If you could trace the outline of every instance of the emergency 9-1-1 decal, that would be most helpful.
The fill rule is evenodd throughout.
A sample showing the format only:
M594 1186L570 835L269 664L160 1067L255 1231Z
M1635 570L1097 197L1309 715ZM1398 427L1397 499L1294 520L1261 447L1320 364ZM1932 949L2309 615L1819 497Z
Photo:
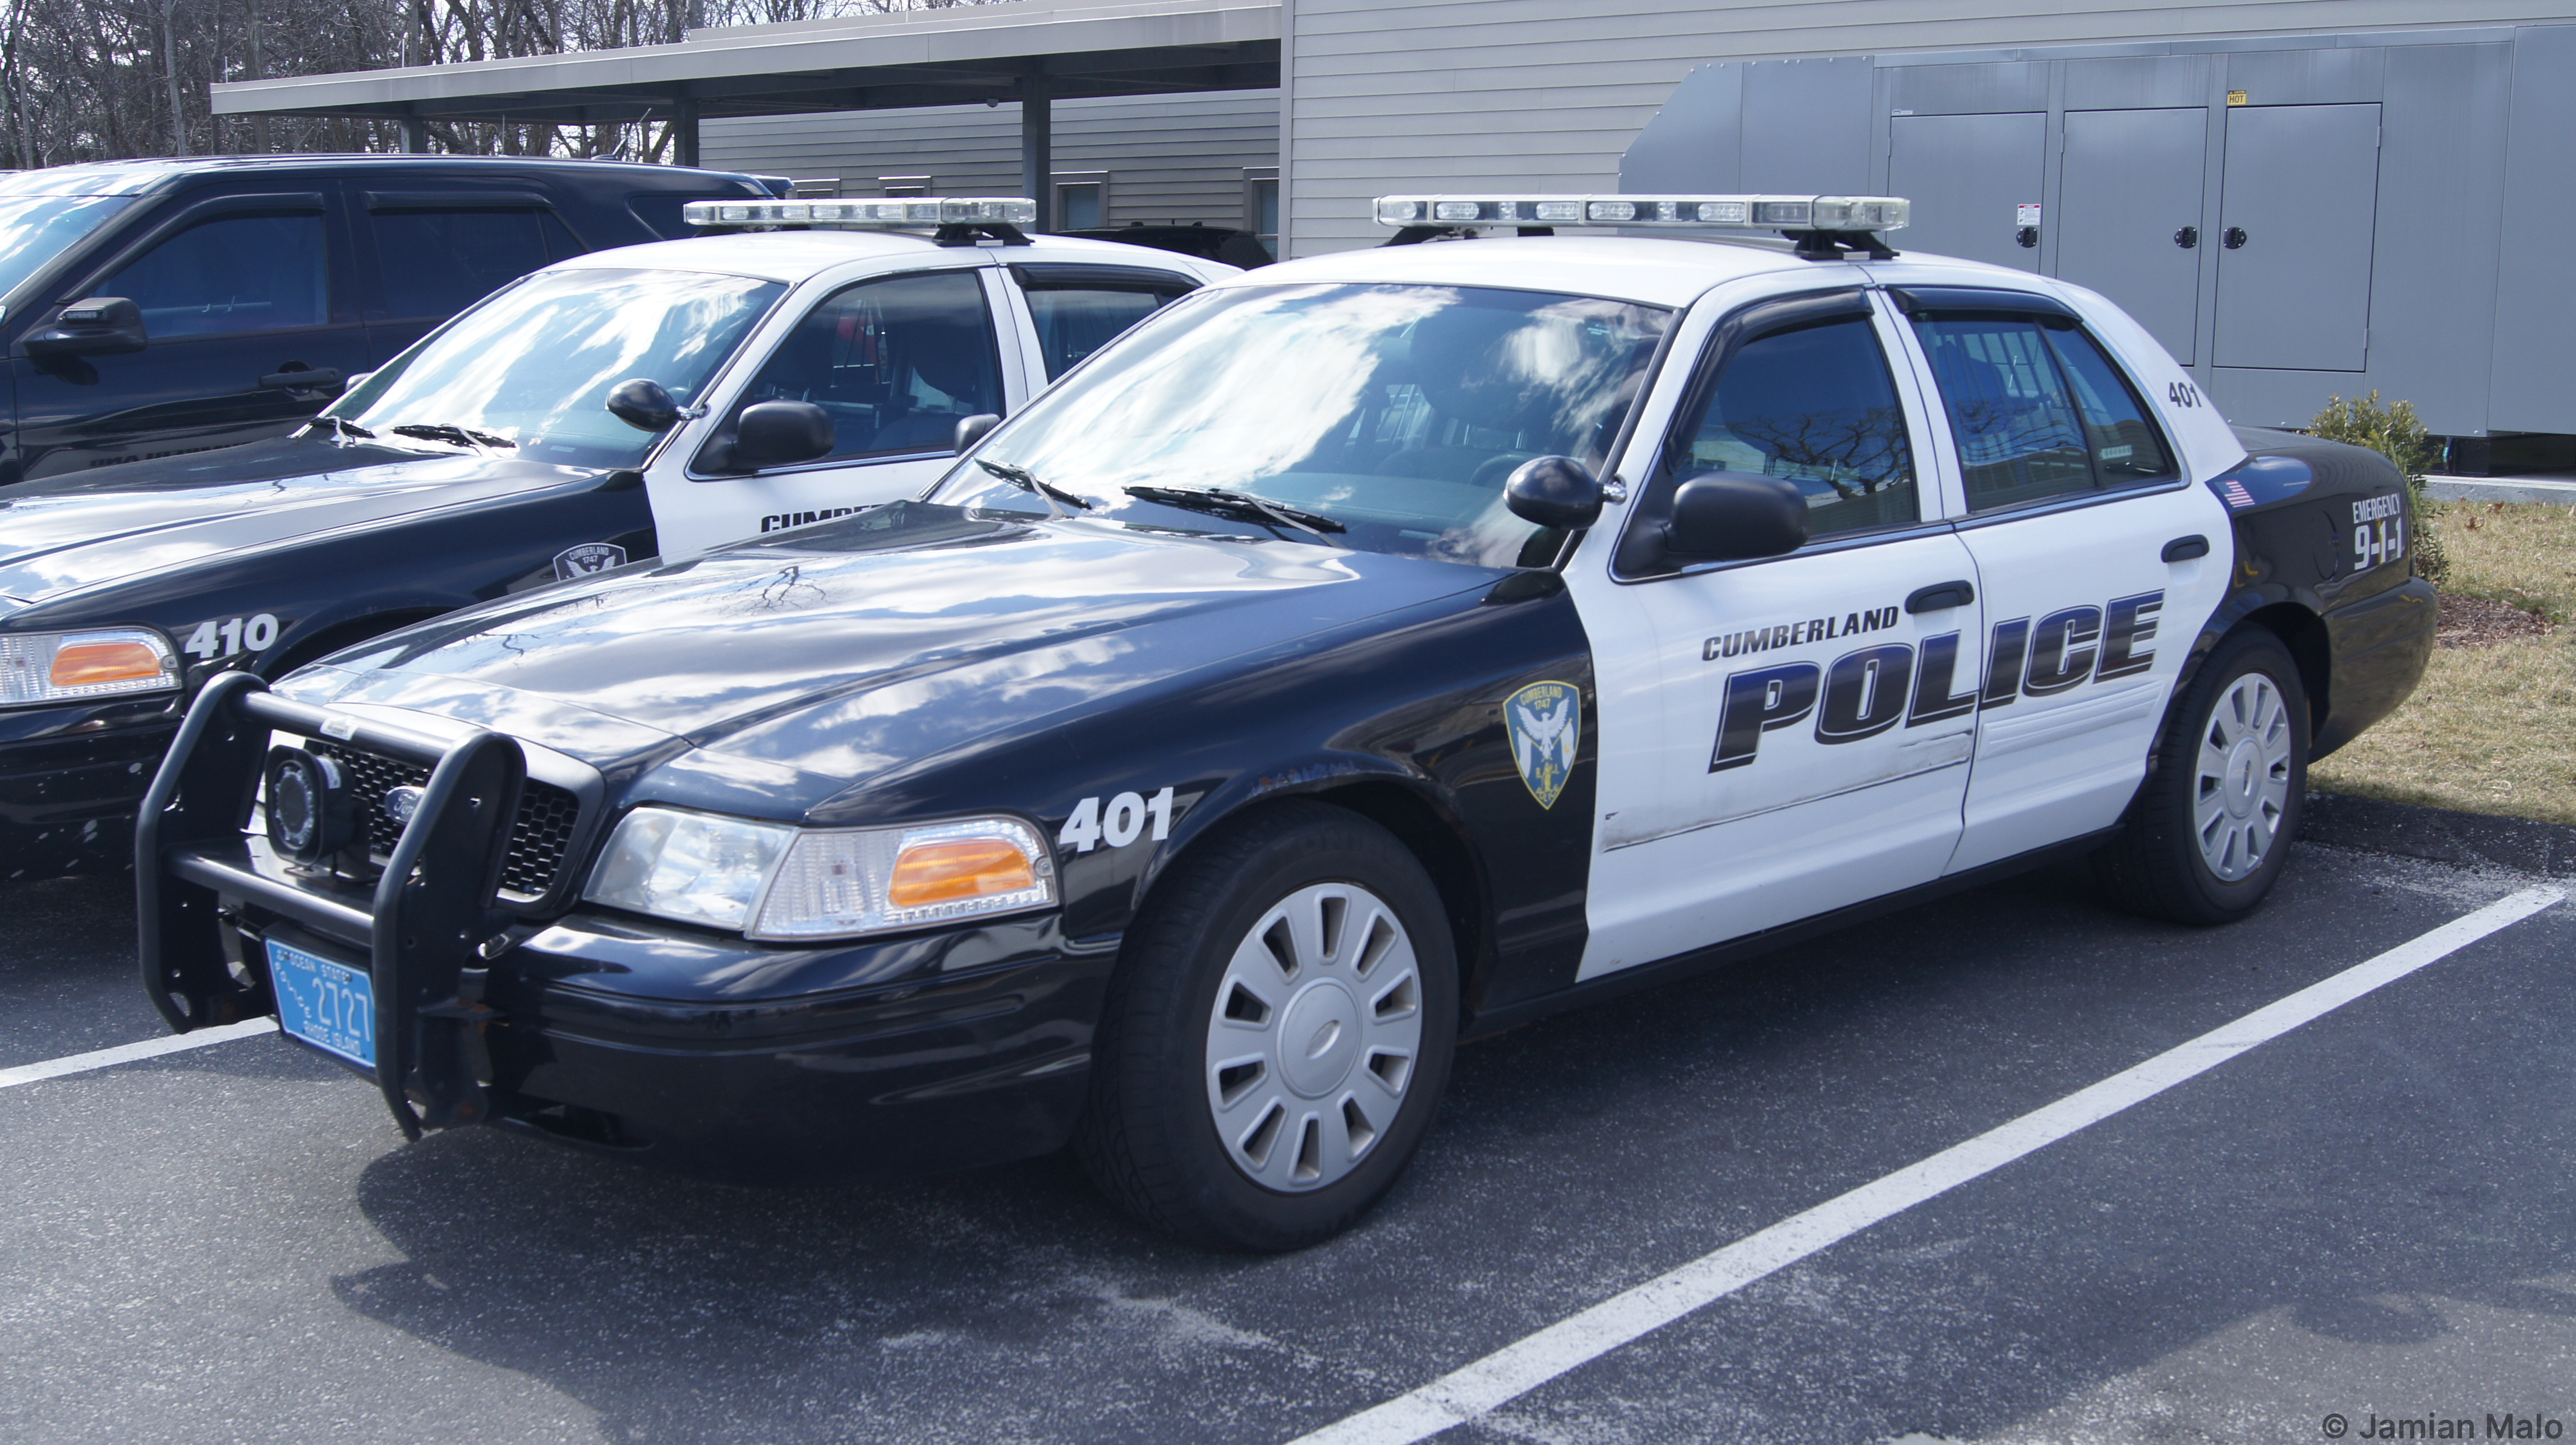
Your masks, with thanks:
M1503 709L1516 766L1528 790L1543 809L1550 809L1564 790L1577 750L1581 732L1580 695L1575 685L1557 681L1541 681L1524 687L1506 698Z

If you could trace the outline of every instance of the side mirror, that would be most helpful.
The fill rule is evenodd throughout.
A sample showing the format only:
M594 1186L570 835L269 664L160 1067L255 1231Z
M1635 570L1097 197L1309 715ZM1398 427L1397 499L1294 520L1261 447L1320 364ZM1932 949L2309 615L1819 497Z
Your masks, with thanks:
M605 408L620 420L642 431L657 434L668 430L678 423L680 408L675 398L659 383L649 378L638 377L622 381L611 388L605 399Z
M1571 531L1590 526L1597 520L1605 500L1604 488L1583 464L1564 456L1542 456L1521 464L1507 479L1504 490L1507 508L1515 515L1538 526Z
M1804 545L1810 537L1810 519L1803 491L1788 479L1752 474L1715 471L1684 480L1673 497L1671 518L1665 526L1665 550L1674 557L1698 560L1739 560L1784 555Z
M748 469L797 464L830 455L836 443L835 427L828 413L812 402L797 400L775 400L754 403L739 414L731 459L735 466Z
M967 452L994 429L1002 419L999 415L987 413L964 417L957 422L953 434L953 451L959 455Z
M128 298L92 297L65 305L51 328L29 335L24 344L30 355L62 357L134 353L143 350L149 341L139 307Z

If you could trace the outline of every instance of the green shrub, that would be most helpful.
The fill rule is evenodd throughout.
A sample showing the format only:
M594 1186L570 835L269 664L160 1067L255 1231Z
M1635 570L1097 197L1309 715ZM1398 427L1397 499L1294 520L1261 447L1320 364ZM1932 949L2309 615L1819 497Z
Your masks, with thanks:
M2410 402L2401 400L2383 407L2376 388L2364 397L2350 400L2335 395L2305 429L2318 438L2371 448L2386 457L2404 476L2412 499L2412 535L2410 548L2414 574L2439 585L2449 569L2439 538L2431 524L2425 489L2426 473L2437 457L2426 430Z

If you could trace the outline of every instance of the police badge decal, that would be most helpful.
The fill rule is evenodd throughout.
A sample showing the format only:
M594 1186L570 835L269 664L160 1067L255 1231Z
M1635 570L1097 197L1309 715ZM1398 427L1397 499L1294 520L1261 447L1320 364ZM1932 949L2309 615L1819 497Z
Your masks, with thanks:
M581 544L568 549L556 556L553 564L556 580L569 580L624 565L627 559L624 547L611 543L595 542Z
M1551 808L1565 787L1578 746L1581 728L1579 691L1574 685L1557 681L1543 681L1525 686L1505 699L1503 710L1516 766L1528 790L1543 809Z

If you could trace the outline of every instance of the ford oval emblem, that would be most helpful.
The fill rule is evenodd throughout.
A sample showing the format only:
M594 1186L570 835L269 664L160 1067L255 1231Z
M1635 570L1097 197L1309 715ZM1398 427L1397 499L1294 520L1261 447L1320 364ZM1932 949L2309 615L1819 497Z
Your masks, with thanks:
M382 812L400 827L407 827L418 810L426 791L418 786L404 785L389 789L383 797Z

